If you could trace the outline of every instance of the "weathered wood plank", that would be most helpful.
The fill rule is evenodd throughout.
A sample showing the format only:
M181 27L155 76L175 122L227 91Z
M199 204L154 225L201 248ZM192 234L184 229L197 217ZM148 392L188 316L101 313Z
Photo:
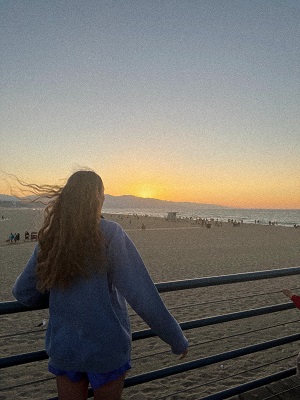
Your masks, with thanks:
M274 395L269 389L268 386L264 386L266 387L257 388L239 395L238 398L240 400L262 400L269 397ZM281 398L275 395L274 397L272 397L272 400L282 400Z
M300 400L300 380L297 376L293 376L270 384L269 385L246 392L237 396L231 397L230 400L292 400Z

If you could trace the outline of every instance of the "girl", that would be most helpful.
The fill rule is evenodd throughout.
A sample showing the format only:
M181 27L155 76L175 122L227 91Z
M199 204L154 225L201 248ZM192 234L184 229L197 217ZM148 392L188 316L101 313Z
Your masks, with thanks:
M46 334L46 351L49 357L48 370L56 376L59 400L82 400L87 398L88 386L90 382L94 392L94 399L120 400L121 398L126 371L130 369L131 337L130 325L126 302L135 310L161 339L170 345L172 352L184 358L188 351L188 343L179 325L166 308L157 291L135 246L118 223L101 219L101 210L104 199L104 187L101 179L94 171L78 171L71 176L64 187L27 185L31 190L52 199L45 210L44 222L38 236L38 243L25 268L14 284L13 293L17 300L28 306L41 304L49 297L49 322Z

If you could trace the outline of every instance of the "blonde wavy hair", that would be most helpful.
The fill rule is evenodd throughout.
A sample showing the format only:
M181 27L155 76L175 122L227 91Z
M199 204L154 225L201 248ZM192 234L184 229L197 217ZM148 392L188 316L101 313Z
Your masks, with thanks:
M74 172L63 187L46 185L42 186L34 185L26 185L37 195L51 199L45 209L45 215L43 224L38 234L39 249L38 251L36 272L37 280L37 288L42 292L55 288L66 289L78 278L88 278L92 274L105 268L105 249L104 238L99 228L99 222L101 215L101 210L104 199L104 190L102 181L99 175L92 171L81 171Z

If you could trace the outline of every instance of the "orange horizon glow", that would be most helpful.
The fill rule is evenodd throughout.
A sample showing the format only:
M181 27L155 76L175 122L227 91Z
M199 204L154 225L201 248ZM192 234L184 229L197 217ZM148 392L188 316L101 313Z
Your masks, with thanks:
M183 202L218 205L222 207L249 209L300 209L300 205L299 190L296 188L291 194L285 186L279 190L275 185L270 185L261 190L261 185L248 184L240 185L237 187L227 182L214 182L198 185L192 181L172 177L169 180L167 176L154 177L155 179L151 176L132 179L130 176L126 180L122 176L104 179L105 193L115 196L130 195L143 198L150 198L174 202ZM0 193L7 195L16 195L21 197L27 195L26 191L22 193L16 186L7 179L0 179ZM30 179L30 183L34 182L40 184L50 183L64 185L64 180L58 177L54 178L49 175L48 177L44 174L42 180L40 176L34 176ZM201 189L197 190L197 186ZM24 179L25 182L29 180Z
M158 196L159 191L150 188L141 186L140 188L136 190L123 192L121 193L117 191L107 192L105 193L114 196L130 195L142 198L149 198L166 201L174 202L207 204L216 205L222 207L246 209L293 209L297 210L300 209L299 205L299 201L294 200L286 201L282 200L277 202L272 202L267 199L254 199L250 201L239 199L239 202L227 195L223 200L217 199L203 199L199 197L185 198L178 198L170 196ZM0 186L0 194L21 197L28 194L28 193L6 190Z
M114 196L130 195L143 198L150 198L173 202L183 202L216 205L222 207L248 209L300 209L299 202L297 198L290 198L288 202L286 199L273 199L273 201L269 198L263 198L259 195L255 196L253 193L250 200L249 197L245 199L240 198L235 200L231 195L224 193L224 196L212 197L191 196L177 197L167 194L163 195L163 191L147 185L142 185L133 190L123 192L115 191L105 192Z
M240 185L236 187L232 184L222 182L221 184L202 184L200 190L196 190L196 185L185 180L183 184L174 183L174 178L168 181L162 177L159 179L145 181L141 180L136 180L131 182L127 182L116 190L114 186L108 186L106 192L112 195L118 196L125 195L131 195L144 198L151 198L168 201L177 202L185 202L218 205L222 207L252 209L300 209L300 197L297 188L291 193L286 186L279 189L275 185L271 183L262 190L261 185L248 184Z

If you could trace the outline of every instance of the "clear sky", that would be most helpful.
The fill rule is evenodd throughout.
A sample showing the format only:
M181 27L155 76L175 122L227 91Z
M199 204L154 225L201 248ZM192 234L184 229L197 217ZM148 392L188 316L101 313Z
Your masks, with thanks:
M92 168L103 177L106 193L114 195L129 194L175 201L188 201L248 208L300 208L300 0L109 0L0 0L0 63L1 67L0 126L0 169L31 182L56 184L81 166ZM0 192L7 192L7 185L0 179Z

